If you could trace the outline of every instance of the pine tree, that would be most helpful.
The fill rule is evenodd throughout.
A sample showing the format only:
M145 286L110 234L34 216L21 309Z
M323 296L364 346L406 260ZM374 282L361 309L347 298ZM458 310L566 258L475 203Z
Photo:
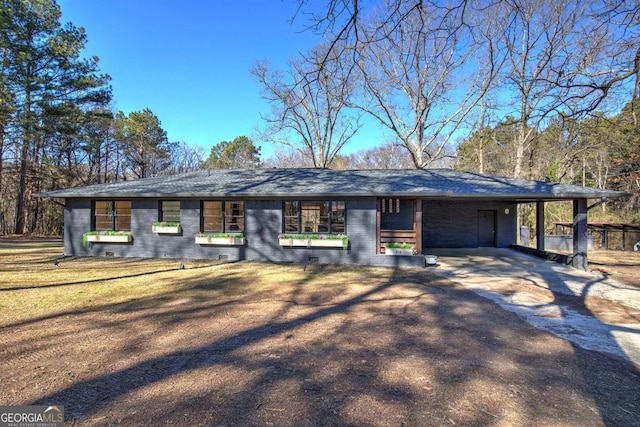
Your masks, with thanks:
M16 199L15 233L22 234L34 230L34 221L28 222L33 193L39 191L37 175L48 143L43 123L49 107L69 102L81 107L104 104L110 99L111 91L108 85L109 77L98 73L98 57L83 59L79 56L86 43L85 30L70 23L63 26L60 22L61 14L60 8L54 0L0 0L0 48L3 54L3 79L14 103L11 119L12 135L18 146L18 185Z

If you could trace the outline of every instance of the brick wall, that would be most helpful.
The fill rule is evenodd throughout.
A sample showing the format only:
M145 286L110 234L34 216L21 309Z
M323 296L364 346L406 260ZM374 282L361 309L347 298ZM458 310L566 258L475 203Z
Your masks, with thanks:
M223 256L230 260L250 260L307 263L312 259L320 263L392 264L400 262L412 264L417 261L400 260L376 255L376 227L375 198L359 198L346 201L347 217L347 233L351 240L350 248L346 252L340 248L290 248L278 246L278 235L282 233L282 200L245 200L245 229L246 245L242 247L202 245L195 244L195 236L200 230L200 199L185 199L181 201L181 215L182 235L159 234L152 232L152 225L158 218L159 199L132 199L132 209L131 230L133 238L132 243L89 243L83 247L82 235L91 229L91 201L87 199L67 199L65 213L65 254L75 256L104 256L108 254L118 257L142 257L188 259L218 259Z
M478 246L478 210L494 210L496 215L496 237L495 241L497 247L507 247L511 244L516 242L517 221L515 204L506 202L478 201L429 200L424 200L423 205L423 248L441 248L445 247L460 248L474 248Z
M200 230L200 199L185 199L181 201L181 223L183 230L181 235L162 235L152 232L152 225L158 218L159 199L133 199L131 227L133 242L128 244L92 243L82 246L82 234L91 229L91 201L87 199L67 199L65 213L65 254L83 256L112 254L118 257L144 257L190 259L210 259L249 260L306 263L313 259L320 263L368 264L393 266L402 265L421 265L421 257L405 257L376 255L376 197L346 199L347 219L347 233L351 242L349 250L344 252L341 248L291 248L278 246L278 235L282 233L282 200L245 200L245 229L246 245L242 247L201 245L195 244L195 236ZM476 247L478 238L477 210L496 210L496 241L498 247L506 247L516 240L516 205L500 202L438 201L423 201L423 247ZM511 213L505 215L505 209L509 209Z
M375 255L376 223L376 198L357 198L346 201L347 218L346 233L350 239L350 248L346 251L339 248L293 248L283 247L278 244L278 235L282 233L282 200L254 200L246 202L246 213L247 259L252 260L285 262L308 263L310 258L317 258L318 263L342 263L375 264L379 257Z

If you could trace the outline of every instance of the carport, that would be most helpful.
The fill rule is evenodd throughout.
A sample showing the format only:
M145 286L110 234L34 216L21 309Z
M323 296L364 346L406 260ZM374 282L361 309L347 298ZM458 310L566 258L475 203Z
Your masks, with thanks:
M586 271L588 268L588 209L588 198L581 198L579 199L572 199L573 209L573 223L571 224L573 239L573 254L565 261L574 267ZM545 201L536 201L536 249L542 254L546 255L544 244L545 220ZM607 196L602 195L599 202L593 205L593 208L606 200ZM612 194L613 197L619 197L619 194Z
M478 194L457 195L446 198L422 198L422 253L428 253L437 248L511 247L538 256L567 264L586 271L588 262L588 212L591 208L599 205L608 199L624 196L624 193L548 183L544 183L533 191L525 186L511 188L512 192L508 195L496 193L486 197L478 197ZM572 201L573 213L573 222L564 224L571 229L572 239L572 252L569 256L546 252L544 235L545 225L545 203ZM520 205L535 203L535 216L536 248L531 248L517 244L517 212ZM589 200L596 200L593 204L589 206Z
M425 180L411 179L410 192L393 182L391 193L379 194L376 213L377 253L384 253L384 245L389 242L407 242L413 245L417 254L428 254L442 248L514 248L537 256L567 264L582 270L587 270L588 236L587 211L609 199L626 196L621 192L555 183L491 176L451 170L426 170L420 178ZM552 202L572 202L574 220L566 225L572 229L572 253L568 255L546 252L544 239L545 221L545 205ZM518 209L525 204L535 204L536 248L518 245Z

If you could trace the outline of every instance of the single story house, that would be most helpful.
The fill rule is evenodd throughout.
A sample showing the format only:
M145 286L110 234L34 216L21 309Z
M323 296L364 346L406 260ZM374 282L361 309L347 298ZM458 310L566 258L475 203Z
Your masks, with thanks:
M517 243L517 204L537 202L537 229L544 230L544 202L567 200L574 202L574 266L586 268L587 200L617 197L623 193L561 184L492 176L449 169L403 170L258 169L254 170L203 170L171 176L164 176L53 191L40 195L64 201L64 249L67 256L100 256L246 260L285 262L351 263L358 264L424 266L424 254L435 248L508 247ZM414 255L387 256L402 243L412 246ZM544 239L538 238L538 249L543 250Z

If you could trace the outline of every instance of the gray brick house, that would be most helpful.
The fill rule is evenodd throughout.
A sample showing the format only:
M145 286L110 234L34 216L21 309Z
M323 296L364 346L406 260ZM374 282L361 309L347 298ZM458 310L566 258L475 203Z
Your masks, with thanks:
M435 248L507 247L517 243L517 204L537 202L539 225L544 223L544 202L571 200L574 206L574 262L581 267L586 261L586 220L588 199L619 197L621 193L560 184L483 175L447 169L414 170L259 169L255 170L205 170L172 176L165 176L54 191L41 195L64 200L64 254L72 256L110 255L122 257L156 257L161 258L251 260L285 262L347 263L382 265L424 265L424 254ZM411 243L417 256L387 256L386 243ZM118 238L105 236L110 231L126 232L126 236ZM330 240L334 235L349 236L346 247L340 239ZM98 235L87 239L87 231ZM160 228L168 222L174 228Z

